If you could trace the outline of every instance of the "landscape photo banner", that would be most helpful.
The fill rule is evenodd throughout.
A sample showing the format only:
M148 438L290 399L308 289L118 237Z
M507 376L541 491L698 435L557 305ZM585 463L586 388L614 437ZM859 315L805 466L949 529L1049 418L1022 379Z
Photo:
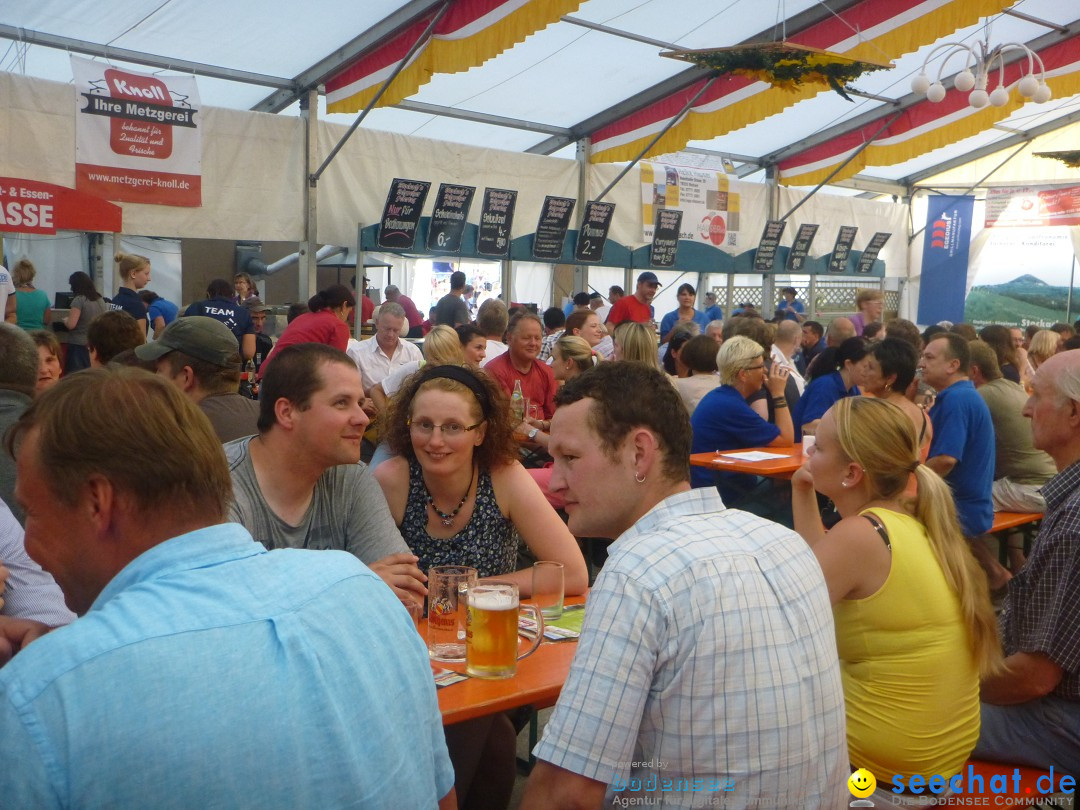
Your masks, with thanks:
M1080 185L993 187L986 189L985 227L1073 226L1080 225Z
M199 118L200 100L194 76L155 76L114 68L107 64L72 56L71 62L76 92L76 189L109 200L159 205L201 207L201 174L202 148Z
M983 229L972 241L969 275L972 285L966 299L964 320L978 328L990 324L1004 324L1023 328L1032 325L1047 327L1057 322L1072 323L1076 317L1079 301L1070 292L1075 270L1075 250L1069 229L1053 227L1009 228Z
M683 211L679 239L720 248L737 248L739 244L740 212L740 196L724 173L711 170L697 169L643 161L640 166L644 242L652 242L657 210L662 209Z
M942 321L963 322L974 197L940 195L929 197L924 240L917 321L921 324L934 324Z

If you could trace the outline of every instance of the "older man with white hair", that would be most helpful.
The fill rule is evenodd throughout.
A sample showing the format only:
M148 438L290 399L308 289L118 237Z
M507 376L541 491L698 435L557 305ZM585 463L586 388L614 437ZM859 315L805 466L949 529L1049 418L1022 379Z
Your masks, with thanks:
M538 759L521 806L527 810L619 804L793 808L840 806L848 773L843 701L829 599L822 572L809 549L794 532L742 511L726 509L715 489L689 488L690 423L678 395L660 372L637 363L605 363L567 383L558 395L549 448L555 461L550 488L565 497L570 530L577 536L617 537L591 593L580 643L559 701L534 754Z
M381 307L375 322L375 338L365 341L350 340L347 351L360 371L365 395L370 397L370 390L388 376L391 371L409 362L422 360L422 354L418 346L400 338L407 325L406 313L402 306L393 302L387 302Z
M1038 539L1024 568L1009 583L1001 619L1005 666L998 675L984 679L981 686L982 713L980 737L974 757L1055 769L1071 775L1080 774L1080 519L1080 349L1054 355L1039 367L1032 380L1032 392L1023 412L1030 419L1034 446L1050 454L1059 473L1041 488L1047 508Z

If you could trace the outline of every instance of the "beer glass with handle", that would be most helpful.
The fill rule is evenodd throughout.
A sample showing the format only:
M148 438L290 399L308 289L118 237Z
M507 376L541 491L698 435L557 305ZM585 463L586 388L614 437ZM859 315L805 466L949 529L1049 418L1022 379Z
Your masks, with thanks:
M514 677L517 661L535 652L543 638L544 623L540 609L533 605L520 605L518 586L514 583L497 581L481 581L469 589L467 596L466 673L474 677L489 679L501 679ZM518 626L519 608L532 613L538 629L537 636L531 648L523 653L518 654Z

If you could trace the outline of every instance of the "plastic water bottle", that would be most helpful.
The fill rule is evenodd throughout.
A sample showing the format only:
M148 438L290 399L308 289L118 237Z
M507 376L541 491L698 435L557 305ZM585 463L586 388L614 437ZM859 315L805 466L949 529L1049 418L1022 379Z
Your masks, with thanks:
M520 380L516 380L510 402L511 413L515 424L524 421L525 415L525 401L522 390Z

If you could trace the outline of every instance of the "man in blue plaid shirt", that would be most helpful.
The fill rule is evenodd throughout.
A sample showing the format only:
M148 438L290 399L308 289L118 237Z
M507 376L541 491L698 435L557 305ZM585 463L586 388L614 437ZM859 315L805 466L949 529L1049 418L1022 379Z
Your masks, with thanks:
M1080 775L1080 349L1054 355L1038 368L1032 382L1032 393L1023 411L1032 421L1033 445L1052 456L1059 473L1041 488L1048 509L1026 566L1009 582L1001 622L1006 667L999 675L985 679L981 686L982 726L974 757L1054 769L1076 776Z
M750 514L725 508L716 490L689 488L690 425L678 394L660 372L632 363L606 363L568 383L558 395L550 446L555 463L550 488L565 498L570 528L575 535L618 538L588 599L582 634L566 685L535 753L538 759L522 807L545 808L647 805L782 808L838 807L844 800L848 768L843 699L829 598L820 568L806 544L794 532Z

